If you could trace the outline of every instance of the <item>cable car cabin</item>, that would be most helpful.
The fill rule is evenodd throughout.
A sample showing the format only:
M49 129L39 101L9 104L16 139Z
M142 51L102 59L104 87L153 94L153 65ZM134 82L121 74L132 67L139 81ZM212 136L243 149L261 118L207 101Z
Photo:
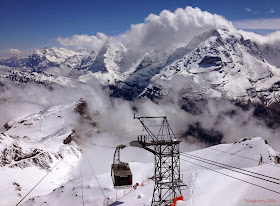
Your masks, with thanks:
M128 163L127 163L120 161L120 150L125 148L127 146L125 145L118 145L116 148L113 159L113 163L111 167L111 174L113 183L115 187L118 186L128 186L132 185L132 174Z
M111 173L112 178L114 186L127 186L132 185L132 174L128 163L124 163L122 162L118 164L112 164Z

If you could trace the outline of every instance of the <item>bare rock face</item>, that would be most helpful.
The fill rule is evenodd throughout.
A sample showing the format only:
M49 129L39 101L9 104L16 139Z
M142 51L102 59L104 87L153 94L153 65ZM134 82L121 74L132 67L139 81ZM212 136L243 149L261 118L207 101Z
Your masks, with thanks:
M7 121L4 125L4 128L7 130L9 130L11 127L8 123Z
M87 115L87 103L84 99L80 98L75 104L75 106L74 111L80 114L81 115Z
M280 105L279 101L276 101L272 102L272 103L268 105L268 109L271 117L279 124L280 124Z
M65 139L63 141L64 144L68 144L72 142L74 135L75 137L75 132L76 131L72 130L72 133Z
M50 164L53 163L53 159L48 152L45 152L40 149L35 148L31 148L27 151L22 148L18 143L14 142L8 148L8 146L3 149L1 153L0 165L1 167L6 166L10 168L18 167L23 169L24 168L31 166L29 165L34 165L42 169L46 169L47 171L50 167Z
M3 167L11 169L21 168L22 169L34 166L47 171L52 167L54 163L66 157L71 156L79 160L81 153L81 148L73 140L73 138L76 134L74 128L73 122L67 121L66 117L71 119L72 115L76 112L81 115L81 119L86 119L88 124L90 125L86 113L86 109L87 103L82 99L74 103L67 105L54 106L29 115L23 118L8 122L4 126L6 130L0 134L0 167Z

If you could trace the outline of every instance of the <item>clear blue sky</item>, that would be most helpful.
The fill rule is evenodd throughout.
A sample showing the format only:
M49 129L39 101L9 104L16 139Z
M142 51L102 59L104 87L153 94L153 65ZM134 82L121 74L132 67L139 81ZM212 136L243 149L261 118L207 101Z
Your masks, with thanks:
M23 49L39 48L45 46L58 46L56 38L60 36L62 37L71 36L75 34L83 34L94 35L98 32L102 32L108 35L116 35L124 32L129 29L131 24L141 23L151 13L159 14L164 9L173 11L177 8L184 8L187 6L198 7L202 10L222 15L227 19L233 21L246 19L265 18L280 18L280 0L196 0L89 0L0 0L0 49L18 48Z

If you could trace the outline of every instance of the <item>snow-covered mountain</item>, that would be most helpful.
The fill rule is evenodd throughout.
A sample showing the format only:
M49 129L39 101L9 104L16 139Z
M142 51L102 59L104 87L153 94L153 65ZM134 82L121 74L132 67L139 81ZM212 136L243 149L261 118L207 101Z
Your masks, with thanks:
M225 98L233 100L237 99L241 99L245 100L257 98L257 92L269 95L269 91L277 89L279 80L279 70L274 66L267 63L257 45L253 42L249 40L244 40L240 34L234 34L225 28L208 32L195 38L184 48L180 48L175 51L170 58L172 63L162 68L159 73L153 76L149 84L139 96L146 97L159 97L167 94L175 89L183 95L185 95L184 92L190 95L198 93L203 94L209 98ZM184 78L191 82L184 82ZM173 87L176 81L176 88ZM181 92L182 88L186 91ZM182 82L181 86L178 81ZM199 83L199 86L194 86ZM177 59L174 57L180 57Z
M6 198L1 198L0 205L15 205L31 188L41 178L48 172L52 173L38 189L36 194L50 192L64 182L69 180L69 172L72 168L71 165L80 160L82 153L79 143L80 136L76 129L77 121L81 121L85 124L93 125L91 120L86 114L87 106L85 100L80 100L76 102L68 105L54 106L48 109L39 111L25 117L19 118L13 121L7 122L4 126L5 130L0 135L0 149L1 157L0 162L1 184L1 194ZM55 172L51 170L56 164ZM57 165L58 161L61 164Z
M195 37L184 47L166 50L154 50L144 53L133 51L112 37L108 38L100 49L95 51L85 50L72 51L62 48L44 48L36 51L28 57L22 57L16 56L16 61L12 58L5 58L0 61L0 83L2 87L10 82L21 84L33 83L40 84L52 89L53 85L74 88L77 82L85 84L91 83L93 79L99 81L102 86L110 91L110 96L130 100L144 99L148 98L156 102L160 101L173 102L188 112L194 114L200 113L197 107L204 108L209 99L220 100L228 100L241 107L250 108L252 103L258 107L254 114L258 117L265 119L267 125L274 127L273 121L280 122L274 115L270 116L272 109L266 107L276 100L279 95L280 79L280 70L270 59L276 50L268 46L264 48L249 39L244 39L240 32L223 27L219 29L205 32Z
M112 96L122 97L129 99L133 99L137 97L160 98L168 93L176 81L177 90L180 91L191 85L184 82L180 86L177 79L188 79L193 85L200 84L199 89L190 87L187 92L193 91L194 95L198 93L204 93L206 97L217 98L227 98L233 100L239 99L257 101L259 94L265 95L270 100L272 91L278 91L279 83L279 74L278 64L271 60L271 55L277 55L277 51L269 46L261 47L249 39L245 40L241 34L236 31L229 30L225 27L220 29L206 32L194 38L189 44L184 47L175 49L162 51L156 50L142 54L131 50L127 48L112 37L108 38L101 49L97 51L82 50L74 51L62 48L44 48L36 51L28 57L22 58L17 57L13 58L8 58L0 61L0 65L12 68L31 68L31 71L43 71L50 67L55 67L62 68L66 65L82 82L86 82L89 76L93 76L100 80L101 84L109 86L113 92Z

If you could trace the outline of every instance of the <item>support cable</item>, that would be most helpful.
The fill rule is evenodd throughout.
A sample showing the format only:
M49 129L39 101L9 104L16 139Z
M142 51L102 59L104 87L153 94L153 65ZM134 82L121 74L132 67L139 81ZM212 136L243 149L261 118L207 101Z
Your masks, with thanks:
M85 151L84 152L85 156L89 165L94 176L96 180L103 195L108 205L109 206L110 205L106 196L105 195L105 194L101 186L99 181L98 180L96 175L91 164L90 163L90 162ZM79 143L80 141L81 146L82 144L82 142L76 138L75 138ZM82 150L84 150L83 148Z
M250 173L265 177L273 179L278 180L280 181L280 179L265 175L250 171L240 168L236 167L221 163L211 160L197 156L189 154L182 154L180 155L186 156L190 156L201 159L211 162L226 166L227 167L233 168L236 169Z
M236 154L228 152L214 148L210 147L205 148L203 149L208 149L220 152L234 156L235 156L246 159L257 162L258 162L260 161L252 158L251 158ZM263 164L267 164L275 167L280 167L280 165L276 165L272 163L267 162L263 162ZM195 145L201 147L203 146L195 143L186 142L189 144ZM183 137L182 136L180 136L184 134L175 134L175 136L179 137Z
M107 197L106 197L104 192L97 178L92 166L90 163L88 158L86 154L85 155L85 156L87 160L93 174L98 184L100 189L101 189L103 195L108 205L109 206L109 203Z
M205 161L207 159L203 160L201 160L205 158L197 159L199 158L197 158L185 155L182 156L186 157L199 161L212 165L220 167L226 169L242 174L253 177L259 179L269 182L280 185L280 183L279 182L275 182L270 180L259 177L249 174L243 173L245 172L237 171L238 170L239 170L245 171L249 173L258 174L256 175L264 176L270 178L279 180L279 179L268 176L267 176L260 174L252 172L238 168L219 163L212 161L210 161L209 160ZM237 169L237 170L232 169L230 169L231 167ZM224 166L220 166L222 165L226 165ZM215 163L210 163L213 162ZM209 162L206 162L208 161L209 161ZM218 164L222 164L220 165Z
M82 180L81 169L81 163L80 166L80 182L82 194L82 198L83 206L84 206L84 201L83 188Z
M260 161L252 158L251 158L235 154L221 150L220 150L213 148L209 147L206 149L209 149L217 151L231 155L246 159L257 162ZM279 165L277 165L267 162L263 162L263 164L266 164L277 167L280 167ZM200 145L194 144L195 145L199 146ZM192 144L194 143L189 143Z
M254 183L249 182L245 180L235 177L232 176L221 172L215 170L201 165L195 163L181 158L181 160L185 161L198 166L204 168L208 170L210 170L217 173L227 176L240 181L244 182L248 184L250 184L263 189L266 190L279 194L280 194L280 192L278 192L274 190L258 185Z
M51 171L52 173L52 170L64 159L62 158L53 166L55 167L50 168L52 169L48 171L46 175L42 177L30 191L15 205L17 206L32 192L45 178L45 176L46 178Z

